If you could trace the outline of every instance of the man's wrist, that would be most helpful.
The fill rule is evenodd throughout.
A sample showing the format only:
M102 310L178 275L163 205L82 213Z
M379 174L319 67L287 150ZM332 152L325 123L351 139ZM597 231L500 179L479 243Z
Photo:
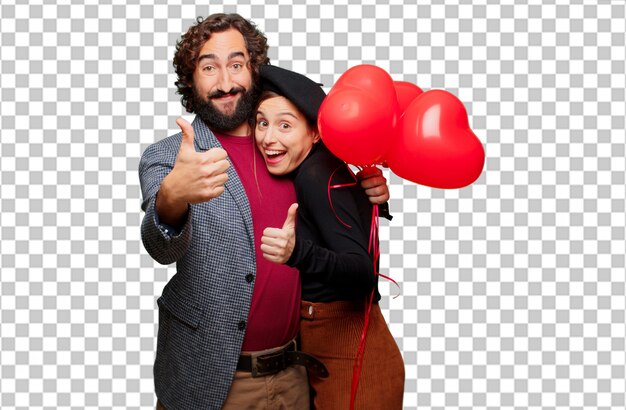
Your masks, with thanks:
M172 200L172 198L165 183L162 184L156 198L156 210L161 223L174 227L181 227L188 211L189 204L183 201Z

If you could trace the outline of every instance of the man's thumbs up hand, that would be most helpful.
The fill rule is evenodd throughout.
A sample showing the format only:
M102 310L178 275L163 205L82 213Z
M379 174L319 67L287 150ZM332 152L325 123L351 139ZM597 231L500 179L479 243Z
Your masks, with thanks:
M212 148L204 152L196 152L194 145L194 131L190 123L182 118L178 118L176 122L182 130L182 139L175 165L171 172L166 178L169 188L168 193L188 203L194 204L206 202L224 193L224 185L228 179L227 170L230 165L227 159L227 152L221 148Z
M225 184L228 179L227 170L230 165L227 159L227 152L221 148L212 148L204 152L196 152L194 145L194 130L190 123L182 118L178 118L176 122L182 131L182 138L175 163L171 171L162 181L160 186L156 204L161 222L177 226L186 214L188 205L206 202L217 197L223 193Z

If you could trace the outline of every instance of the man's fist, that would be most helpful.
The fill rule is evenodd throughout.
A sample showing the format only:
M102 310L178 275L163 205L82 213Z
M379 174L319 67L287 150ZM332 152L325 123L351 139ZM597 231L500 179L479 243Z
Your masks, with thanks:
M379 205L383 204L389 200L389 190L386 183L386 179L383 175L381 170L376 167L367 167L358 173L357 176L361 183L361 187L363 188L371 203Z
M227 152L220 148L213 148L204 152L196 152L194 145L194 130L190 123L182 118L178 118L176 122L182 130L182 138L174 167L166 177L162 180L156 202L157 211L161 222L174 226L179 226L184 220L189 204L194 204L206 202L221 195L224 191L224 186L228 179L227 170L230 165L227 159Z
M204 152L196 152L194 145L194 131L191 125L182 118L178 118L177 122L182 132L182 139L175 165L173 169L167 177L171 195L192 204L206 202L224 193L224 185L228 179L227 170L230 165L227 159L226 151L221 148L213 148Z

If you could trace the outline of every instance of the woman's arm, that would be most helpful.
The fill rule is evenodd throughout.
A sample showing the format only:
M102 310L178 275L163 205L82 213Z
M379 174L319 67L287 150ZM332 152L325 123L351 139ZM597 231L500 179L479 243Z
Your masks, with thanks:
M317 162L301 171L296 180L296 191L298 196L299 208L298 226L294 251L287 264L296 267L305 275L319 275L322 282L335 287L356 287L368 292L375 285L374 262L368 251L371 220L371 206L360 185L331 189L332 208L328 198L328 176L331 172L321 173L320 168L328 164ZM345 166L337 174L333 180L333 184L355 181ZM311 232L315 233L316 239L311 238Z

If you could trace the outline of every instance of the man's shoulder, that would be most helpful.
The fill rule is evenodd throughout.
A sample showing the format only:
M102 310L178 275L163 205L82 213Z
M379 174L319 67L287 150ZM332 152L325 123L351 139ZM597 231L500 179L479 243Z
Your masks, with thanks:
M154 147L162 149L166 149L169 147L176 147L177 151L182 139L182 134L183 133L179 132L164 138L151 144L149 147Z
M172 156L172 154L175 158L178 153L182 139L182 135L181 131L164 138L149 145L143 152L142 157L151 157L155 156L159 157L164 156ZM195 136L194 138L196 146L202 150L206 150L213 146L219 146L219 144L215 138L212 131L204 122L197 118L191 123L194 130Z
M155 142L149 145L144 151L142 156L161 155L172 153L177 153L179 149L181 143L182 137L182 133L178 132L178 133L172 135Z

